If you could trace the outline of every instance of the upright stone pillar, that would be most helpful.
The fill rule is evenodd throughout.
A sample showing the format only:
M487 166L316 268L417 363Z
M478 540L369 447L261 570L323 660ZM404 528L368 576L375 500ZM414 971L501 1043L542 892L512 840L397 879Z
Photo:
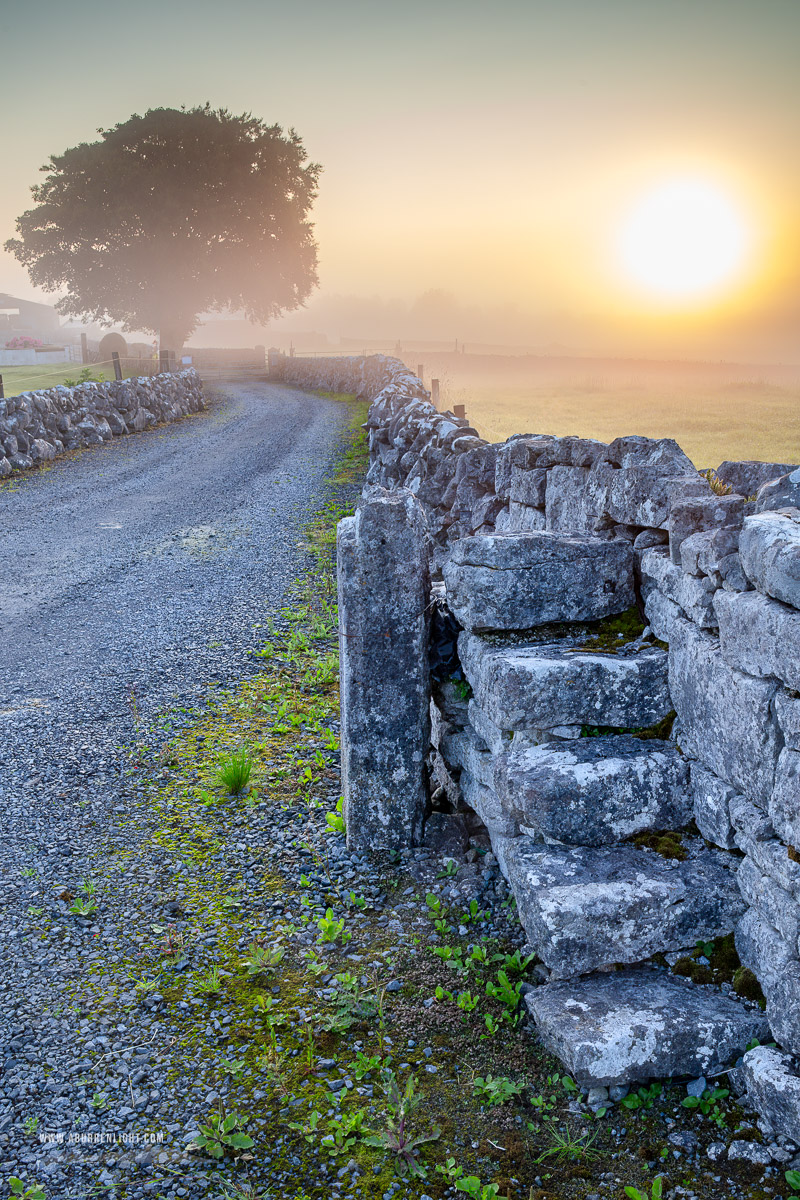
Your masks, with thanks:
M355 516L341 521L338 528L338 588L340 647L342 776L347 843L353 849L394 849L421 843L427 796L425 762L430 737L428 651L430 587L424 512L411 492L377 492L360 502Z

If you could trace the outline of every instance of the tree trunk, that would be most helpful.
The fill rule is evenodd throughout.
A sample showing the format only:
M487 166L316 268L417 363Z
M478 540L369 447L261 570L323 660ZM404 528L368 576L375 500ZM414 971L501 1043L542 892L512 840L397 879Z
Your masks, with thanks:
M159 332L159 346L161 351L172 351L178 360L180 358L184 343L190 332L186 325L178 322L161 325Z

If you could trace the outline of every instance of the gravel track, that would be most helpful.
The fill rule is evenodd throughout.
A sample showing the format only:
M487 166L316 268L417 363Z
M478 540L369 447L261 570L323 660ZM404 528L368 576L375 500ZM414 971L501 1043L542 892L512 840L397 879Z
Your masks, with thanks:
M205 413L57 461L50 469L22 476L0 491L0 607L4 635L0 643L0 945L4 957L0 983L0 1158L3 1178L15 1173L45 1184L48 1199L76 1194L62 1146L43 1147L34 1132L22 1129L26 1117L39 1117L39 1131L69 1127L70 1094L86 1058L74 1015L62 1011L65 985L79 973L86 953L68 933L59 941L43 935L28 911L33 904L46 920L63 914L56 892L86 875L99 844L125 811L121 744L134 732L132 697L144 721L167 707L202 705L209 683L234 682L255 669L249 653L261 640L260 627L280 609L300 561L298 538L302 524L327 495L326 477L349 415L345 406L280 385L225 385Z

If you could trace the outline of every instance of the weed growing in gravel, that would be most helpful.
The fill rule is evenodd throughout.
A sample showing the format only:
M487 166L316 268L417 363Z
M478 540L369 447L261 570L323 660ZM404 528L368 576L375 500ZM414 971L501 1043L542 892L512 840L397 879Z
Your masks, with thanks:
M196 983L195 988L196 993L200 995L211 996L218 995L222 990L222 976L218 966L212 966L205 975L199 978Z
M236 1153L252 1148L254 1144L254 1140L242 1131L249 1118L233 1113L223 1117L221 1113L210 1113L207 1124L201 1126L190 1148L201 1150L218 1160L228 1151Z
M426 1134L418 1135L412 1134L409 1128L409 1116L419 1106L420 1098L415 1091L415 1081L413 1075L409 1075L402 1090L393 1070L387 1068L381 1073L387 1109L387 1120L386 1129L378 1133L364 1137L365 1144L385 1149L394 1159L398 1173L402 1176L426 1177L427 1171L418 1160L423 1145L437 1141L442 1133L440 1127L436 1126Z
M215 777L217 783L232 795L241 795L250 781L253 766L253 762L247 750L242 749L233 753L219 765Z
M663 1193L663 1177L660 1176L653 1180L651 1191L649 1194L641 1192L638 1188L631 1186L626 1186L624 1190L628 1200L661 1200Z
M525 1090L525 1081L515 1082L510 1078L502 1076L496 1078L489 1074L484 1078L477 1075L473 1082L473 1092L477 1097L487 1100L490 1105L502 1105L513 1099L521 1096Z
M26 1188L24 1182L17 1177L11 1176L8 1181L11 1191L11 1196L20 1200L46 1200L46 1194L43 1187L39 1184L35 1182Z
M248 957L243 960L247 970L248 976L253 977L262 974L272 973L283 958L285 953L284 949L279 946L266 947L255 941L251 944Z
M785 1172L785 1179L787 1183L794 1192L800 1192L800 1171L796 1170L789 1170Z

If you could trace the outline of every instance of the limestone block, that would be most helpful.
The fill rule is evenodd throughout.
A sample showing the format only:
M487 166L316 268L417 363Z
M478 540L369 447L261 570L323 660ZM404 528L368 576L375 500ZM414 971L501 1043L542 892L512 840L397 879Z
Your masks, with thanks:
M797 468L790 464L768 463L750 460L746 461L726 461L720 464L716 471L718 478L731 487L733 492L746 497L754 496L765 483L778 479Z
M660 951L675 950L731 932L746 907L728 864L729 856L720 851L701 850L685 861L666 860L654 852L628 845L606 848L543 849L524 837L508 850L506 861L521 921L531 945L557 979L587 972L609 963L637 963Z
M800 847L800 752L784 747L779 756L775 776L773 793L768 806L768 812L778 836L795 848Z
M428 603L430 588L424 514L409 492L399 491L374 495L362 501L354 517L340 522L338 537L338 566L342 743L341 748L344 809L348 845L354 848L393 848L420 843L427 800L425 765L430 733L428 661L429 616Z
M689 574L708 575L718 572L722 559L738 550L739 531L735 529L718 529L699 532L690 536L681 543L679 556L681 569Z
M735 932L735 943L741 962L756 975L766 995L774 988L781 976L790 971L797 961L797 952L755 908L748 908L737 924Z
M645 967L548 984L527 993L524 1001L544 1046L563 1061L572 1076L583 1086L613 1086L679 1076L697 1077L716 1074L732 1064L751 1040L767 1036L768 1026L763 1014L710 989L698 987L671 974Z
M744 513L744 498L735 494L719 496L709 490L706 496L691 497L673 505L669 517L669 536L670 556L673 563L680 564L680 546L690 536L698 532L715 528L741 529Z
M779 747L777 728L770 709L778 686L774 681L757 679L730 666L721 655L718 641L687 621L675 626L669 646L669 688L681 727L681 748L689 757L699 759L720 778L744 794L766 803L770 797Z
M645 830L675 829L684 826L691 818L687 764L670 743L657 740L643 741L627 735L597 738L583 738L566 743L552 743L524 751L512 750L498 759L495 773L496 789L505 811L514 817L520 825L537 829L547 838L571 845L597 846L612 844Z
M656 588L681 608L687 617L702 628L715 628L717 622L712 603L715 586L708 578L689 575L671 561L665 550L657 546L643 552L641 556L641 590L646 603L652 590Z
M800 1054L800 963L795 958L779 975L773 984L766 987L762 986L767 1002L767 1015L772 1033L781 1046L796 1055Z
M546 520L544 510L519 503L511 500L508 511L508 516L504 521L502 528L498 526L496 532L526 532L543 531L546 527Z
M763 512L746 518L741 534L739 551L744 573L759 591L796 608L800 608L800 509L787 509L775 512Z
M692 795L694 820L700 832L705 839L725 849L735 849L737 844L730 814L730 802L737 794L733 788L694 760L690 765L690 779Z
M480 707L472 697L468 705L468 718L472 727L494 755L499 755L510 749L512 741L512 732L499 728Z
M543 454L551 444L557 440L553 435L541 435L528 434L511 437L497 449L495 469L495 492L505 500L510 497L511 477L515 467L525 470L534 469Z
M644 605L646 618L654 636L659 640L669 643L675 623L685 621L686 617L682 609L657 588L651 588L648 592Z
M746 1052L740 1066L728 1076L737 1091L742 1093L741 1106L758 1113L760 1123L764 1122L773 1139L781 1136L800 1146L800 1076L790 1055L775 1046L760 1045Z
M622 468L643 467L660 469L664 475L697 475L697 471L690 459L673 439L653 439L638 435L629 435L615 438L608 447L605 456L608 461Z
M588 724L627 728L646 728L667 716L672 707L667 685L667 653L654 647L642 648L635 655L587 653L573 643L540 643L523 639L494 639L464 632L459 637L459 655L464 673L472 688L476 703L497 727L504 730L531 730Z
M548 471L543 468L524 469L519 466L512 466L509 496L510 501L535 508L544 509L547 478Z
M791 688L800 690L800 612L757 591L738 593L721 590L714 595L714 607L718 620L720 645L723 657L729 665L760 678L775 677Z
M460 782L463 802L473 809L492 835L498 835L514 837L519 834L519 824L504 809L495 792L464 771L461 776Z
M683 501L687 495L693 495L704 491L704 481L698 479L697 471L692 467L690 475L679 475L665 474L662 465L648 465L624 467L612 471L607 478L607 487L605 512L613 521L635 526L658 527L665 526L675 505Z
M800 466L785 474L764 484L759 488L756 496L755 509L756 513L786 508L800 508Z
M765 921L775 929L789 946L796 948L800 934L800 908L792 896L767 875L763 874L751 857L747 856L741 861L737 874L737 881L741 892L748 905L756 911L761 919Z
M450 558L443 568L449 606L464 628L475 630L521 630L557 621L590 621L624 611L633 603L632 549L627 543L541 532L465 537L455 544Z
M547 472L545 509L547 530L556 532L580 534L590 534L598 527L598 517L593 507L588 504L587 482L590 472L585 468L563 465L554 465Z
M800 751L800 698L780 689L776 694L775 705L777 718L786 746L791 749Z
M736 843L739 848L746 849L740 844L743 838L749 843L757 843L775 840L775 830L765 808L752 802L738 793L734 793L729 800L729 809L730 817L737 839Z

